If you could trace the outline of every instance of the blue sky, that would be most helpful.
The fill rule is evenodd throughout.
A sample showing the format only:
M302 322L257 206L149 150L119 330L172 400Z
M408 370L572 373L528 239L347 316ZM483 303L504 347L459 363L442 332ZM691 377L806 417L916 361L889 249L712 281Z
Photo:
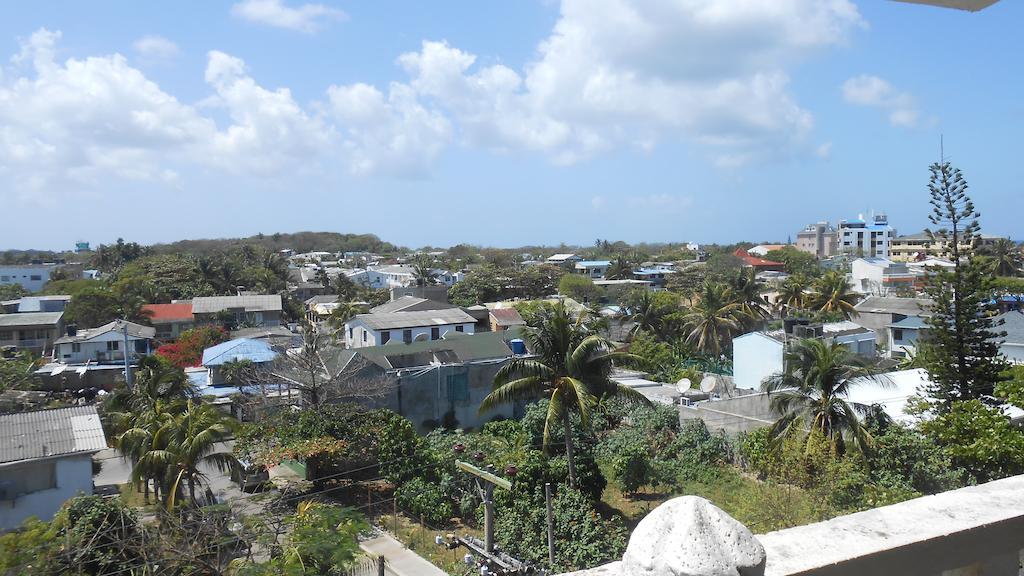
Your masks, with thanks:
M515 2L302 2L298 0L240 0L223 2L32 2L4 7L0 21L0 198L4 211L0 248L67 248L77 239L106 243L118 237L144 242L305 230L371 233L407 246L471 243L500 246L591 242L595 240L718 242L784 240L809 222L883 210L901 233L917 232L927 223L927 166L939 156L939 135L944 133L946 154L967 176L985 231L1019 238L1017 221L1024 185L1016 175L1024 117L1024 43L1019 32L1024 4L1007 0L977 14L886 1L754 0L543 0Z

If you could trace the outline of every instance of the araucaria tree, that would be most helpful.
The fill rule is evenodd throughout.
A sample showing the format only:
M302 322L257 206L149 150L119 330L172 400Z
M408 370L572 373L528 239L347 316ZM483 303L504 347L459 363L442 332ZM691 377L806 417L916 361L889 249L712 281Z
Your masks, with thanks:
M1001 381L1006 364L999 351L1000 340L1005 334L998 331L989 309L992 296L992 278L981 262L975 260L974 253L980 227L978 220L980 214L967 194L967 184L960 171L943 162L931 165L929 187L932 209L929 220L937 228L926 230L930 240L954 265L951 269L930 270L924 290L933 303L929 306L928 331L922 348L926 350L927 368L931 382L924 392L934 400L932 408L941 414L947 412L955 401L976 399L989 400L996 384Z

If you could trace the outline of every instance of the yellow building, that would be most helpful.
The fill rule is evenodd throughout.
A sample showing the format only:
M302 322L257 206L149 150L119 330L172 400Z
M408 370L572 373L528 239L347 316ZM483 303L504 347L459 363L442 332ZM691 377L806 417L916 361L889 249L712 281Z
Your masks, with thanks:
M933 242L925 232L916 234L901 236L890 241L890 259L899 262L910 262L929 257L945 257L945 245ZM979 235L975 249L995 244L1001 238L997 236ZM968 245L962 244L960 249L967 249Z

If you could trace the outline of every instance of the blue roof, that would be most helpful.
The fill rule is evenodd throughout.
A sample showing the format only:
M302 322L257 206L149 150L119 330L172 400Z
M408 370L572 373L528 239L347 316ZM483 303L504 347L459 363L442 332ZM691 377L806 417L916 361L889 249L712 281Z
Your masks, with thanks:
M670 274L675 272L672 270L661 269L651 268L640 268L633 271L634 274L646 275L655 274Z
M607 260L584 260L576 262L577 266L608 266L612 263Z
M222 343L204 350L202 366L219 366L231 361L248 360L254 363L263 363L273 361L277 355L268 343L262 340L242 338Z

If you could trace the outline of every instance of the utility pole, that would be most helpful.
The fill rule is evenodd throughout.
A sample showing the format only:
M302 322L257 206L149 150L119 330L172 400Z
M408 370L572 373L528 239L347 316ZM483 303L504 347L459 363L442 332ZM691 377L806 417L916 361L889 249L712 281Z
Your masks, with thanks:
M129 347L128 324L126 320L122 320L123 324L123 340L124 344L123 354L126 386L128 390L132 390L132 378L129 354Z
M549 558L549 567L553 570L555 562L554 537L553 530L553 509L550 483L545 483L546 516Z
M494 517L493 494L496 485L506 490L511 490L511 482L497 476L490 470L484 470L462 461L455 461L458 468L477 477L476 483L484 504L485 514L485 551L489 554L494 552Z

